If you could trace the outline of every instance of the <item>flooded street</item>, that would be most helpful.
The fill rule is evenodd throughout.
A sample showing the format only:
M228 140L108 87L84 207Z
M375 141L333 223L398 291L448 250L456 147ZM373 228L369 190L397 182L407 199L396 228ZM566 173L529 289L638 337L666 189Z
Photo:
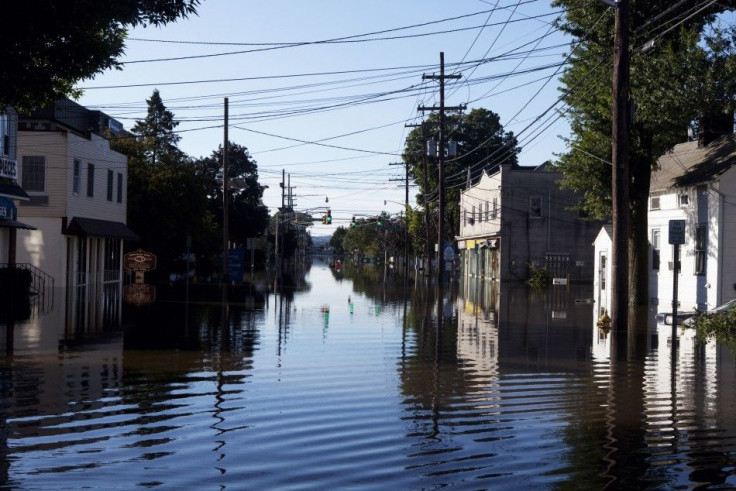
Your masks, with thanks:
M0 326L4 349L0 366L1 432L0 482L5 488L29 489L128 488L139 487L228 489L525 489L608 489L736 487L736 401L734 360L727 347L695 342L692 330L678 330L679 344L673 368L671 326L653 326L637 356L612 355L612 334L597 328L589 286L557 287L549 292L533 293L523 286L455 281L440 289L425 278L406 278L373 265L336 271L317 259L310 269L274 286L273 279L228 292L229 304L192 286L187 307L182 287L174 292L158 291L155 304L122 307L122 328L107 319L100 325L69 327L65 292L55 292L53 308L13 327Z

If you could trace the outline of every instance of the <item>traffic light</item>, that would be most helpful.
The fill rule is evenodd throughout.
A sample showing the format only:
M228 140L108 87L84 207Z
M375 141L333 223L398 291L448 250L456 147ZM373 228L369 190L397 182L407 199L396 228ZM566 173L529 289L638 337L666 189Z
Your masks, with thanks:
M331 224L332 223L332 219L331 210L328 210L327 213L326 222L327 224Z
M356 226L356 222L355 217L354 215L351 220L350 226L353 227L355 227Z
M380 227L382 226L382 219L379 215L377 218L377 226Z

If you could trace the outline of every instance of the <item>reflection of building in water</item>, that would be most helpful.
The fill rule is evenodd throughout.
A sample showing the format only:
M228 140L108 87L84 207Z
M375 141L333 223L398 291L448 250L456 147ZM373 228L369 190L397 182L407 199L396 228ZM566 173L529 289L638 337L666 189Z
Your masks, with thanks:
M498 284L486 282L472 278L467 278L463 285L463 295L458 297L457 357L463 362L463 366L471 369L479 375L493 379L497 378L498 368L498 335L497 314Z
M499 354L502 366L521 364L542 365L547 369L557 366L565 368L572 363L590 360L591 354L591 341L590 328L592 311L589 304L576 302L580 298L590 298L590 287L586 286L584 290L573 288L574 294L565 287L555 287L542 291L536 291L521 285L502 283L500 292L499 315Z
M56 300L53 308L46 311L42 311L25 321L16 323L10 327L0 324L0 330L4 335L0 338L0 342L12 343L12 346L4 346L11 352L20 352L28 350L47 352L54 352L58 351L60 341L78 339L86 335L102 333L120 326L121 320L121 290L119 286L110 284L100 288L95 301L89 301L88 295L80 295L77 289L57 288L53 295ZM13 329L13 336L6 337L7 329Z

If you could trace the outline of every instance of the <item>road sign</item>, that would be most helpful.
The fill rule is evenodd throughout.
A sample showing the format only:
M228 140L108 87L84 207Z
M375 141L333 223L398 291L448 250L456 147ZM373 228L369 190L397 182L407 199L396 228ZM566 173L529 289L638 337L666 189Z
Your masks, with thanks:
M669 220L669 244L673 245L676 244L680 245L685 243L685 236L686 220Z

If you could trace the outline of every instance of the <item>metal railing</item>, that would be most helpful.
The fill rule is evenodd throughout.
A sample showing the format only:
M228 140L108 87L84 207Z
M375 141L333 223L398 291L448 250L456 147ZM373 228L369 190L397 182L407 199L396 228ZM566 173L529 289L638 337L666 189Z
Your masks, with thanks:
M30 288L31 298L31 302L35 304L39 313L49 312L53 310L54 302L54 293L55 279L47 273L29 263L17 263L12 266L17 269L26 270L30 272L31 276L31 283ZM0 263L0 269L6 268L10 267L9 263Z

